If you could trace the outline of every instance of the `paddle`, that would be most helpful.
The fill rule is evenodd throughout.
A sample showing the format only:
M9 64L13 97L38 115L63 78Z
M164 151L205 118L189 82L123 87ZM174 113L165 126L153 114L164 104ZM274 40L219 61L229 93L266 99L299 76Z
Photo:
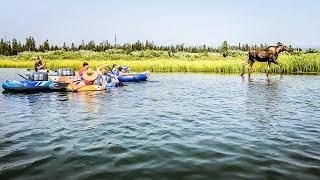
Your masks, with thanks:
M108 66L106 66L111 72L114 76L116 79L117 76L113 73L112 69ZM120 82L118 84L121 86L125 86L122 82L118 80Z
M18 74L19 76L26 80L29 80L27 78L20 74Z

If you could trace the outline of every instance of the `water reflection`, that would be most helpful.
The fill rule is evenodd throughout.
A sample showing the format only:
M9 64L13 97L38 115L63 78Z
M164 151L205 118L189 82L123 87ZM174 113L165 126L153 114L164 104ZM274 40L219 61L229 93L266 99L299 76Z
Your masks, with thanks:
M246 101L245 106L247 115L255 120L260 124L266 127L269 127L268 132L275 132L276 128L272 126L278 124L277 117L278 112L281 108L278 101L276 101L280 98L279 91L279 84L281 84L281 80L279 78L259 77L252 78L248 78L246 84L247 82Z
M69 93L68 96L68 97L71 101L75 102L75 107L78 108L82 109L84 112L85 113L95 113L99 112L99 104L100 104L99 100L100 96L105 96L106 98L106 92L100 91L90 91L86 92Z
M107 92L87 92L69 93L57 92L33 94L0 94L0 168L0 179L53 179L58 172L61 177L72 177L76 179L103 179L117 177L124 179L158 177L164 179L190 179L194 178L209 179L214 176L224 179L274 179L296 177L303 179L317 179L319 175L319 137L320 116L319 111L320 77L300 76L286 76L282 79L277 76L271 76L269 80L263 75L244 79L243 84L238 76L227 76L188 74L164 74L154 76L155 81L131 84L123 88L117 88Z
M39 99L40 95L39 97L39 93L37 94L27 94L26 96L28 100L29 104L36 103Z

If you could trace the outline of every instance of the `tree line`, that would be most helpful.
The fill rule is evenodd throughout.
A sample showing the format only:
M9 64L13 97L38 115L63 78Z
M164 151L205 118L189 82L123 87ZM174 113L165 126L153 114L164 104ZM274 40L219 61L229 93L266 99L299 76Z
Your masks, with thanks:
M226 54L230 50L235 50L248 51L252 49L263 48L267 47L267 44L255 45L243 44L233 45L229 45L227 41L224 41L222 45L217 48L210 47L206 45L190 47L183 44L171 45L156 45L153 41L149 41L141 42L143 41L138 41L134 43L116 44L112 44L108 41L103 41L99 43L93 41L86 42L82 41L82 43L77 45L74 42L68 45L64 42L62 46L50 44L48 39L38 45L33 37L30 36L26 38L24 44L14 38L11 40L4 40L3 37L0 41L0 55L11 56L16 55L20 52L29 51L39 52L43 52L61 50L70 51L87 50L99 52L103 52L110 49L122 49L128 53L135 51L146 50L159 50L168 51L173 53L178 52L203 53L208 52L217 52Z

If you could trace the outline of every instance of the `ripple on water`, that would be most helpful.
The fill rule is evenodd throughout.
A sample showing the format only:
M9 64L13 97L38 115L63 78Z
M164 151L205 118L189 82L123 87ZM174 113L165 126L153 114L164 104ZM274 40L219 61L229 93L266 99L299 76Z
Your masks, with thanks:
M210 179L214 178L227 179L318 179L320 175L320 132L319 128L320 124L320 88L320 78L316 76L273 76L269 78L257 75L250 79L230 75L180 74L154 74L150 82L133 84L104 93L98 92L70 93L0 94L0 179L54 179L109 179L113 178L132 179ZM6 69L8 75L14 72ZM0 80L7 78L0 75Z

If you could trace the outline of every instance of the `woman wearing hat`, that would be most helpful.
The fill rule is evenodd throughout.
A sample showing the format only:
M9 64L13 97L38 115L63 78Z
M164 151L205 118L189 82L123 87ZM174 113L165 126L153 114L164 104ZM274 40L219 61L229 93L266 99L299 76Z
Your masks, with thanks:
M80 88L89 85L96 85L96 83L95 82L98 77L98 72L93 70L92 68L88 68L85 72L82 73L82 80L77 83L76 83L71 80L67 82L71 85L71 86L74 91L76 91ZM105 90L106 88L106 83L104 80L101 85L101 90Z

